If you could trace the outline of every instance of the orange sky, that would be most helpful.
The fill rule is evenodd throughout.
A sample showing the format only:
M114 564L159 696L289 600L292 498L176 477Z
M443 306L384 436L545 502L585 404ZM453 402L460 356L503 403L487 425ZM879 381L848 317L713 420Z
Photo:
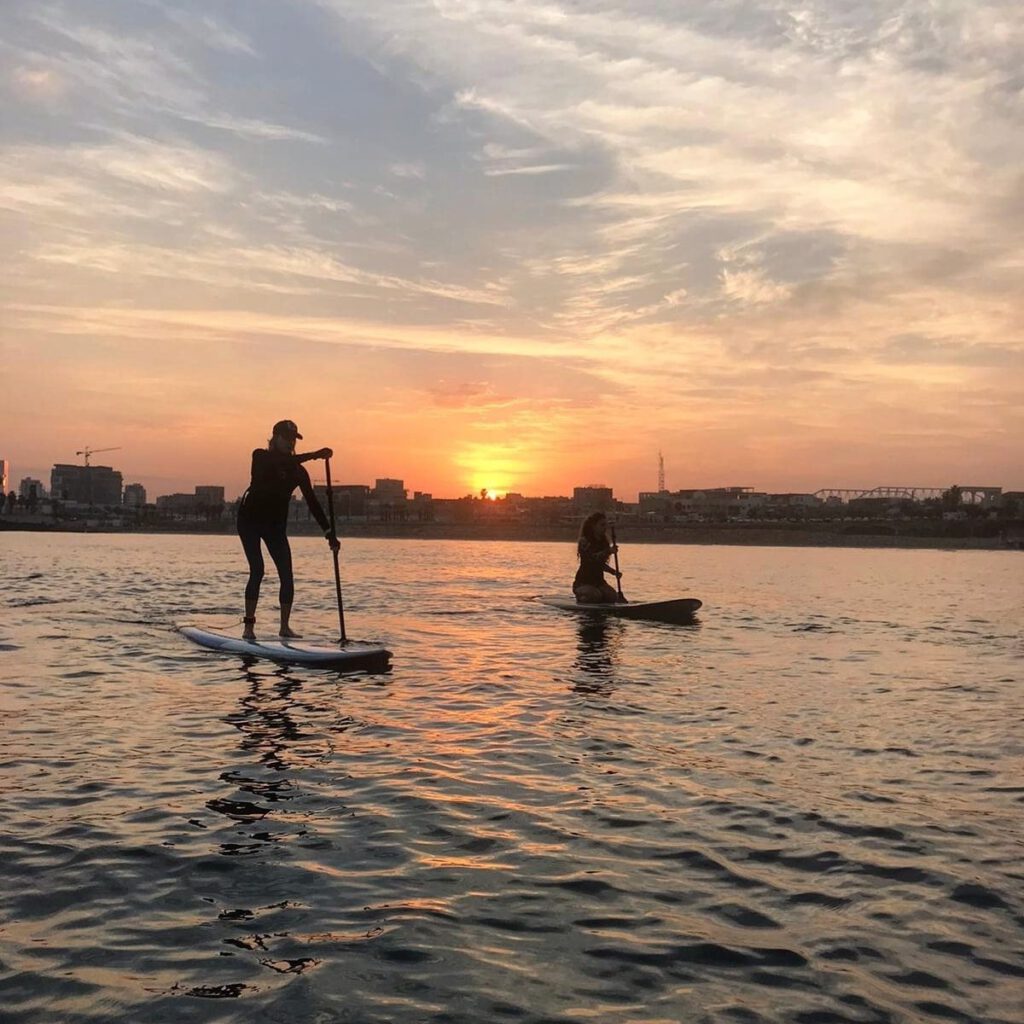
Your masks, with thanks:
M0 446L14 477L41 476L84 446L122 446L109 461L155 495L220 482L234 496L246 485L249 452L281 417L297 420L309 447L334 446L337 479L357 483L391 475L443 497L491 489L566 494L575 485L603 481L625 499L656 485L657 451L664 450L669 487L748 485L771 490L969 483L1024 488L1024 348L1021 299L1024 138L1007 82L1021 62L1021 22L1012 3L985 2L946 12L922 1L897 4L881 23L867 10L791 15L768 3L714 3L688 12L655 0L594 6L491 0L455 6L325 0L210 10L198 1L135 10L105 3L25 6L0 29L7 57L0 79L0 221L6 244L0 306L3 381Z

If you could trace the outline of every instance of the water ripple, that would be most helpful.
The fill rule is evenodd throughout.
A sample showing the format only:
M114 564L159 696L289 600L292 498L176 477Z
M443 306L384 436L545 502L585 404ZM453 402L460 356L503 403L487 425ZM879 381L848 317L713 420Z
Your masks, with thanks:
M1021 582L1017 561L989 552L951 560L944 553L654 547L624 552L635 591L670 595L682 586L706 600L699 626L575 621L524 599L563 586L572 561L560 545L346 541L344 566L350 628L396 651L392 673L356 677L211 656L189 648L171 626L180 615L237 625L242 566L231 537L5 536L6 612L0 644L3 796L0 805L0 1002L4 1023L409 1021L792 1022L799 1024L1018 1020L1024 949L1020 867ZM295 541L300 616L308 636L337 628L321 544ZM986 612L955 621L972 588L987 593Z

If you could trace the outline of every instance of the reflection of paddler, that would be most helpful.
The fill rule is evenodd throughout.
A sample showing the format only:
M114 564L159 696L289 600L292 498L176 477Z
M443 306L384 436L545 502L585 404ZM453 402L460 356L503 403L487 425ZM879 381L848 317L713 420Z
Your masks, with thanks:
M338 542L312 487L309 475L301 463L316 459L329 459L333 453L328 447L306 454L295 454L295 442L302 437L293 421L284 420L276 423L266 449L255 449L252 454L251 482L239 505L237 528L249 566L249 576L245 591L245 611L243 639L254 640L255 614L265 567L260 543L265 543L278 572L280 583L280 636L292 638L300 636L291 630L289 621L294 597L294 584L291 553L286 531L291 494L299 487L312 514L320 526L333 550L337 550Z
M577 656L573 667L577 670L572 688L575 692L588 695L610 696L615 686L616 649L621 638L622 623L603 615L588 615L579 618Z
M621 628L619 623L613 623L607 616L585 616L580 619L578 626L578 665L582 670L592 673L603 673L613 666L612 652L609 646L610 628Z
M581 604L611 604L625 601L620 592L607 583L603 577L606 573L617 579L621 578L621 572L609 565L607 560L619 550L608 535L608 523L604 513L595 512L586 517L581 527L577 547L579 566L573 584L573 589L577 602Z

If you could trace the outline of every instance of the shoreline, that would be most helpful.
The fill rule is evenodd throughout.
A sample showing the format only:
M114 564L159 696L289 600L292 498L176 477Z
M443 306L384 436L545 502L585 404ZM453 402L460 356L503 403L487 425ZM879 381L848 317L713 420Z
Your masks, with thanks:
M653 526L625 523L618 525L618 539L625 544L649 544L920 549L933 550L1021 550L1021 540L1017 538L912 534L886 524L883 528L893 532L869 532L875 524L859 524L847 531L801 525L774 526L683 524ZM367 523L341 522L336 525L339 539L356 538L438 541L465 540L507 542L574 543L577 533L576 524L550 525L506 523ZM101 524L37 522L28 521L0 522L0 532L82 533L128 535L235 535L233 522L206 526L194 522L171 526L105 527ZM299 522L288 525L291 536L320 536L319 531Z

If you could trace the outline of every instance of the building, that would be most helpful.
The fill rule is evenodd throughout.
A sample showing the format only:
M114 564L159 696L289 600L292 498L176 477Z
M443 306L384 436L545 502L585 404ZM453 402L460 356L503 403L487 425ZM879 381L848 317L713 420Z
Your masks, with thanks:
M578 512L609 511L613 509L615 504L612 488L602 485L589 485L580 487L574 487L573 494L573 505Z
M367 517L371 491L370 485L360 484L332 485L333 502L336 520L364 519ZM288 517L293 521L303 522L312 521L305 499L299 495L292 499ZM329 512L326 485L316 484L313 488L316 496L325 513Z
M1006 491L1001 494L1000 499L1000 506L1003 510L1012 514L1024 513L1024 491Z
M733 487L698 489L686 489L673 492L639 492L639 510L641 514L669 519L677 517L717 520L743 514L764 504L766 496L763 492L756 492L750 487Z
M84 466L64 464L55 464L51 471L51 498L58 501L69 502L92 506L120 506L122 502L122 473L105 466Z
M453 523L464 524L474 521L474 502L480 500L468 495L460 498L450 499L436 499L432 502L434 519L440 523Z
M905 500L896 496L866 496L851 499L847 505L847 511L851 516L866 517L885 515L898 511Z
M158 511L169 513L191 515L199 509L195 494L180 493L158 496L156 500L156 507Z
M8 492L10 467L8 460L4 459L0 459L0 493L6 496Z
M428 492L414 491L413 497L411 503L411 513L415 520L421 522L431 522L434 518L434 502L432 494Z
M22 501L30 503L38 501L46 496L46 491L41 481L37 479L26 477L21 480L19 487L19 496Z
M548 525L560 524L569 521L574 521L579 517L575 514L572 500L565 496L543 496L539 497L525 497L518 500L516 504L522 519L527 522Z
M133 483L125 486L123 494L123 505L138 508L142 507L146 504L147 496L144 486L140 483Z
M405 502L407 495L403 480L384 478L376 479L372 493L372 497L379 502Z
M223 486L205 485L197 485L192 494L182 493L160 496L156 500L156 507L158 511L178 516L199 516L207 519L218 518L222 515L225 505L225 490Z
M766 503L771 506L785 508L817 508L823 504L822 500L813 494L807 493L780 493L766 495Z
M334 492L334 502L336 516L342 518L366 518L371 489L368 485L358 484L344 484L333 488ZM315 487L316 491L323 507L327 510L326 487Z
M215 509L223 506L225 502L225 489L223 486L207 485L197 485L195 488L195 495L197 504L201 507L209 509Z

